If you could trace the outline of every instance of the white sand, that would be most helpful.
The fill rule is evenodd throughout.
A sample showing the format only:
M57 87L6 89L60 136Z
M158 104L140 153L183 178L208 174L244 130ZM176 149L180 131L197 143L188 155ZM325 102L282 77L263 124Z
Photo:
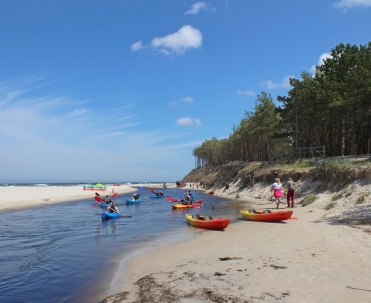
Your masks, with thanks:
M306 207L296 206L292 220L276 223L241 221L230 225L224 232L195 229L195 236L189 240L183 241L164 247L159 247L132 258L125 269L126 281L116 295L107 298L105 302L120 302L124 303L145 302L158 303L171 302L189 303L208 302L228 302L232 303L253 302L345 302L371 302L371 235L363 230L339 224L333 220L324 218L326 212L321 204L314 204ZM249 198L258 193L269 194L269 188L259 188L256 192L240 192L241 200L247 201L256 209L274 207L274 203L267 200ZM229 191L223 194L221 189L216 191L217 195L229 195L230 199L235 195L233 185ZM231 258L223 261L218 258ZM365 187L359 190L370 190Z
M25 186L7 187L0 187L0 211L21 208L32 207L42 205L52 204L84 199L92 199L92 203L94 200L95 192L98 192L102 196L108 195L111 196L113 190L119 194L127 193L136 191L139 186L148 187L153 187L159 185L145 184L137 184L134 187L124 184L120 186L108 186L106 191L84 190L82 186L51 186L29 187Z

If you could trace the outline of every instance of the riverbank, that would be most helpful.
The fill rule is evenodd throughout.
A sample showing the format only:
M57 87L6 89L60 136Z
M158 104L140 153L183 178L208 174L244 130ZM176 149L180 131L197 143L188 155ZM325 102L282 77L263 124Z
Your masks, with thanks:
M83 187L78 185L74 186L5 186L0 186L0 193L1 198L0 203L0 211L7 210L33 207L67 202L88 199L93 199L96 191L102 196L108 195L111 197L112 193L116 191L119 195L137 191L140 187L154 188L161 186L158 184L149 184L137 184L133 185L127 184L123 184L119 186L107 186L107 191L83 190ZM168 186L174 186L172 183Z
M325 206L331 202L336 193L319 193L316 202L302 208L303 197L298 197L292 220L276 223L253 222L241 220L229 226L224 232L201 230L195 228L195 236L191 239L151 250L130 259L125 269L125 281L118 293L107 298L103 302L127 303L146 302L179 302L183 303L212 302L345 302L371 302L371 261L368 256L371 246L371 237L367 229L352 228L351 225L340 224L339 218L347 209L356 214L359 207L366 209L371 205L367 199L362 203L356 204L361 194L370 191L370 185L367 183L350 185L353 196L344 194L335 200L340 206L326 211ZM232 184L226 192L219 188L214 188L214 194L231 198L237 197L246 203L244 208L267 209L275 210L275 204L271 199L269 188L258 184L247 190L239 190ZM304 189L317 184L303 182L300 186ZM355 203L349 203L353 198Z

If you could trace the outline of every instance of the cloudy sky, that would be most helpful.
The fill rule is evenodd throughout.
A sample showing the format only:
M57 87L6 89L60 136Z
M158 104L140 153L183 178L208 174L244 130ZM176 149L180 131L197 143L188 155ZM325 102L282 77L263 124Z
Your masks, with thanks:
M258 94L264 91L270 94L276 102L277 95L285 96L290 88L287 81L291 77L299 78L302 72L312 72L338 43L364 45L371 41L371 0L214 0L210 1L162 0L1 0L0 5L0 128L1 157L0 183L27 182L141 182L150 181L167 182L179 180L196 166L192 151L206 139L227 137L244 116L245 111L253 110Z

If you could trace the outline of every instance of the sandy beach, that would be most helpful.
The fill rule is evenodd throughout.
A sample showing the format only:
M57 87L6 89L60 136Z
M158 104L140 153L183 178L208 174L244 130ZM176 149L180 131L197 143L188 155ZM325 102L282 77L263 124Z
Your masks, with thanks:
M341 224L330 218L324 218L325 210L317 205L303 207L299 204L295 207L292 219L276 223L256 222L239 220L223 231L194 230L194 238L162 247L158 247L130 259L125 269L125 282L116 294L106 298L103 302L135 303L140 302L176 302L187 303L210 302L328 302L371 302L371 261L370 257L371 241L370 233L360 229ZM241 192L241 199L246 201L246 208L265 209L274 207L273 202L268 200L251 198L252 192ZM220 191L218 195L229 195ZM232 187L229 194L234 195Z
M108 195L111 196L114 191L120 194L124 194L136 191L140 186L145 187L158 187L158 184L137 184L133 186L127 184L123 184L119 186L107 186L107 191L83 190L82 186L78 185L74 186L42 186L34 187L24 186L4 187L0 187L0 194L1 198L0 205L0 211L21 208L25 208L66 202L78 200L89 199L93 200L96 191L102 196Z
M152 249L130 258L123 268L125 278L122 285L108 293L108 297L102 302L138 303L175 302L187 303L210 302L345 302L371 302L371 234L365 230L341 224L325 211L323 205L330 198L323 194L317 204L301 207L299 198L292 219L276 223L270 223L246 221L239 218L224 231L212 231L194 228L194 236L187 240L161 246L154 245ZM58 203L75 200L94 198L94 191L84 191L80 186L60 187L0 187L1 199L0 210ZM257 188L255 192L251 190L239 192L241 201L249 208L261 209L270 208L274 210L274 204L269 198L269 190ZM136 191L137 188L127 185L109 187L100 195L111 195L113 189L120 194ZM237 191L232 185L226 193L221 189L215 189L215 194L233 199ZM360 192L370 191L369 185L353 189ZM259 198L253 198L257 192L261 193ZM343 210L349 203L343 202Z

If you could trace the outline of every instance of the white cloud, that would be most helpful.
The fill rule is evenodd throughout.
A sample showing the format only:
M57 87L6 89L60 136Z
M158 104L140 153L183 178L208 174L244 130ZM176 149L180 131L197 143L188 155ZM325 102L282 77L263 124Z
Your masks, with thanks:
M342 0L335 2L334 5L335 8L343 9L347 10L345 9L356 7L371 7L371 0Z
M200 119L198 118L185 117L177 119L176 123L177 125L186 126L198 126L202 125L202 123Z
M254 96L257 94L253 91L243 91L239 90L235 93L238 95L249 96Z
M193 48L197 48L201 47L202 43L202 33L197 29L189 25L184 25L180 30L172 34L170 34L164 37L157 37L152 40L151 45L154 48L158 48L162 52L167 55L172 53L181 54L185 53L188 49Z
M281 89L288 88L290 87L289 80L290 78L294 78L294 76L288 76L282 79L281 83L274 83L273 81L269 80L263 81L263 86L267 89Z
M143 48L143 44L142 41L138 40L140 41L135 42L131 47L131 51L134 52L136 52Z
M209 11L213 12L217 11L216 10L210 7L207 3L203 2L197 2L193 4L192 4L191 8L187 11L184 13L187 15L194 15L199 14L201 10Z
M144 174L154 179L173 175L174 167L179 171L188 171L190 165L185 161L179 163L179 158L191 158L189 149L184 148L185 144L191 147L194 143L184 140L186 133L176 132L172 129L144 129L148 117L157 114L140 110L132 100L111 100L108 106L101 106L100 100L79 100L70 96L45 94L40 89L45 83L32 83L23 79L12 82L0 82L0 139L2 145L0 165L7 174L0 177L0 182L68 182L83 181L87 182L99 180L110 181L124 180L140 181ZM158 176L157 163L165 162L170 163L169 168L163 168L161 176ZM200 124L199 119L192 119L195 125ZM106 165L106 169L102 170L100 165Z
M178 105L182 103L193 103L194 99L193 97L184 97L186 98L182 98L178 100L171 102L171 105L174 106Z
M323 53L319 58L318 61L317 66L320 66L324 63L324 60L328 59L326 58L331 58L331 54L327 53ZM316 66L314 65L313 65L310 70L311 73L314 74L316 73Z

